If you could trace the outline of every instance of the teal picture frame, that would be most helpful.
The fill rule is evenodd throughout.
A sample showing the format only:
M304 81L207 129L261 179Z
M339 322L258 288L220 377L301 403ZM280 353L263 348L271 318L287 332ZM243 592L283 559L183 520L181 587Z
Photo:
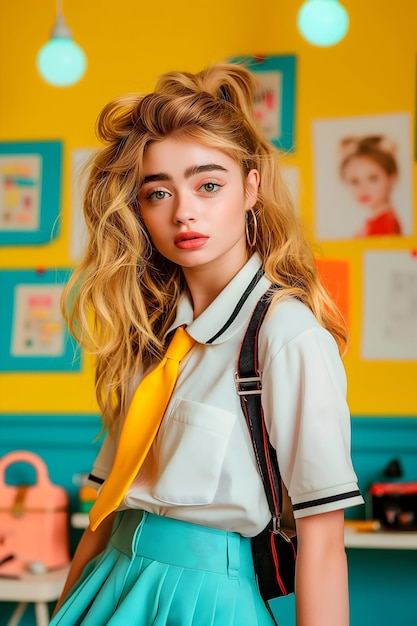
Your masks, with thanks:
M276 116L277 114L276 125L277 132L270 136L266 135L271 142L279 149L285 152L295 152L295 122L296 88L297 59L295 55L282 55L268 56L258 55L256 56L240 56L232 58L231 62L243 65L252 72L262 81L262 78L267 76L273 79L274 75L278 79L276 83L279 88Z
M41 354L36 352L30 355L29 351L17 354L13 351L14 335L16 331L18 313L15 309L16 299L16 288L21 287L28 289L35 288L64 286L67 282L71 273L71 269L47 270L0 270L0 326L2 330L0 334L0 372L24 372L28 373L35 372L78 372L81 368L81 352L79 346L69 334L62 319L62 349L56 354L49 353ZM36 312L38 317L44 315L41 303ZM45 324L50 323L47 318Z
M57 140L24 142L0 142L0 245L5 246L46 244L56 238L59 232L59 216L61 200L62 156L62 142ZM25 214L25 201L28 206L27 215L32 210L32 220L23 221ZM22 220L21 226L18 217Z

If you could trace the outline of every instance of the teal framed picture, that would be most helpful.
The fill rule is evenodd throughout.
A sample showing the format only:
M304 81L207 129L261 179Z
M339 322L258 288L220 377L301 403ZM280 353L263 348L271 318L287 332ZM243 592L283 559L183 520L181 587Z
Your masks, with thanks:
M0 270L0 277L0 359L0 372L35 372L46 371L67 372L80 370L80 350L73 338L69 335L60 310L60 299L71 272L68 268L58 270Z
M0 246L45 244L57 237L59 227L59 216L61 196L62 141L39 141L37 142L0 142Z
M261 122L264 134L276 147L286 152L293 152L295 148L295 111L296 89L296 55L287 55L265 56L260 55L251 57L244 56L231 58L232 62L243 65L257 75L261 88L254 102L255 113Z

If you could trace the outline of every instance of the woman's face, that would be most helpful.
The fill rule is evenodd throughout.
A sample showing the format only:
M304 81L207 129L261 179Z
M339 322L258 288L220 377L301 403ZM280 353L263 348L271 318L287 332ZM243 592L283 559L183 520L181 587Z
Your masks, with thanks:
M185 273L203 269L224 270L228 273L238 272L246 261L245 212L256 203L259 175L256 169L250 171L245 181L240 167L234 160L219 150L207 147L195 140L169 138L150 144L144 156L143 179L139 195L140 213L155 247L163 256L182 267Z
M396 180L396 176L388 174L381 166L372 159L367 157L359 156L350 159L343 169L342 174L342 179L350 190L355 200L360 204L366 208L377 209L385 205L389 204L391 190Z

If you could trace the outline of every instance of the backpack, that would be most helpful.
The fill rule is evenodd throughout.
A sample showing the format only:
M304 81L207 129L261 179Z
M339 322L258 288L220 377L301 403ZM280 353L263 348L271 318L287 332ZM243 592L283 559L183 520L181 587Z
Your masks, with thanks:
M241 347L235 375L235 383L251 438L259 471L262 479L271 515L271 520L263 531L252 539L252 548L256 577L261 596L265 600L287 595L294 592L295 582L295 569L297 550L297 540L292 506L286 489L282 482L276 452L270 443L265 424L261 400L262 388L262 374L259 370L258 355L258 336L261 325L271 302L271 293L269 289L258 301L248 325Z

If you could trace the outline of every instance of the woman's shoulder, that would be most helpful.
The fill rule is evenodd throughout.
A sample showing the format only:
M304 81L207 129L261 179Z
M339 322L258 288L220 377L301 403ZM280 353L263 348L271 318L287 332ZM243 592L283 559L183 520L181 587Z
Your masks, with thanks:
M332 336L326 329L322 327L313 313L305 304L293 297L285 297L272 303L265 319L262 325L259 338L261 343L266 342L270 348L273 346L275 352L297 339L301 339L307 343L307 337L311 335L335 342Z

